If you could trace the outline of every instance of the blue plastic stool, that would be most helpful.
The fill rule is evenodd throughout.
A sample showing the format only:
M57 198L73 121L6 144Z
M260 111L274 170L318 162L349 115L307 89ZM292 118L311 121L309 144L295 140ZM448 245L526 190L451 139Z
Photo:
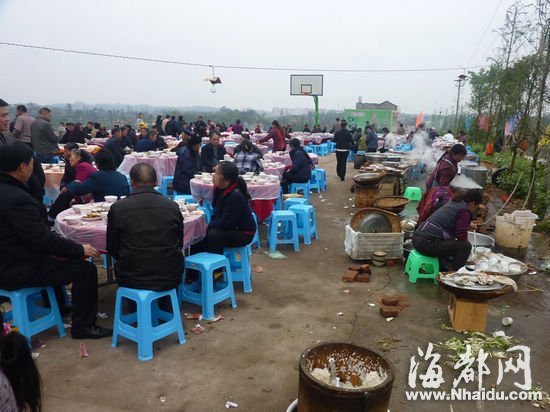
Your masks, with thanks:
M48 207L48 206L52 206L53 202L53 201L48 195L44 195L43 197L43 201L44 205Z
M233 309L237 306L235 298L230 262L225 256L211 253L198 253L185 258L185 265L184 280L180 286L179 293L180 301L185 301L202 306L202 317L206 320L213 320L215 316L214 311L214 305L227 299L231 299ZM190 268L199 271L201 275L200 280L186 285L185 275ZM216 269L225 269L224 282L221 282L219 288L214 289L214 285L213 274Z
M327 181L326 176L326 171L325 169L316 167L316 168L312 170L312 173L315 173L319 175L320 177L321 182L322 186L322 191L326 191L326 186L327 188L326 181Z
M422 192L420 188L418 187L411 187L411 186L406 188L404 195L404 197L410 200L419 201L421 200L422 196Z
M320 147L320 152L321 156L328 156L329 154L329 147L328 143L323 143L319 145Z
M287 210L291 207L289 206L298 205L306 205L308 204L307 199L303 198L289 198L287 199L286 199L283 206L284 206L284 210Z
M66 336L66 332L63 325L63 321L58 307L53 287L36 287L32 288L27 288L11 291L0 289L0 296L10 299L12 306L12 310L4 315L6 321L12 319L14 325L18 327L20 333L26 337L30 342L32 336L53 327L57 327L60 337ZM37 305L36 300L42 300L41 291L46 291L50 304L50 309Z
M405 267L405 273L409 275L409 282L416 283L417 279L425 278L428 279L433 279L434 283L437 283L437 276L439 272L439 259L436 257L431 257L423 255L413 248L408 257ZM419 271L423 268L423 273Z
M274 206L273 210L282 210L283 203L282 202L282 186L280 189L279 195L274 204Z
M233 248L224 248L224 256L229 260L231 269L231 274L233 282L243 282L243 289L245 293L252 293L251 272L252 272L250 262L249 245L241 247Z
M355 153L352 149L351 151L350 149L347 160L349 162L353 162L355 157Z
M318 194L319 193L321 192L323 186L322 179L322 174L319 172L315 172L315 169L311 171L311 177L309 182L310 188L310 190L316 190Z
M256 229L254 237L250 245L248 245L249 254L251 255L252 253L252 245L256 245L257 249L261 249L261 243L259 235L259 231L258 220L256 215L253 211L252 214L256 225Z
M161 194L166 197L172 197L168 195L168 186L173 183L174 177L172 176L164 176L162 177L161 186Z
M322 150L321 145L313 144L311 145L314 151L314 153L320 156L321 156Z
M296 193L302 192L304 197L308 202L309 204L309 199L310 187L309 183L291 183L289 187L289 193L294 194L298 194Z
M295 252L299 252L299 239L296 214L291 211L273 211L271 216L268 239L270 252L274 252L278 244L293 244ZM279 232L279 222L281 225L281 229ZM280 233L283 238L278 238Z
M179 194L176 192L174 192L173 200L175 201L180 200L185 200L185 203L198 203L194 197L192 195L188 194Z
M312 145L306 145L304 148L305 152L308 153L314 153L314 149L313 149Z
M309 205L294 205L290 206L289 210L295 213L297 218L297 224L298 234L304 238L304 244L311 244L311 239L312 237L316 239L318 238L316 223L315 210L313 206Z
M212 216L209 209L207 207L198 205L198 210L199 210L203 211L205 219L205 221L207 225L210 223Z
M329 141L328 144L329 148L329 152L331 153L335 152L336 143L332 141Z
M112 343L112 347L117 347L119 335L137 343L138 347L138 360L143 361L151 360L153 356L153 343L174 333L178 334L179 344L186 343L177 296L176 289L159 292L119 287L117 291L116 297ZM129 314L122 314L122 299L129 299L136 303L137 311ZM158 307L158 300L166 296L170 297L173 313L165 312ZM159 325L159 319L166 322ZM137 323L135 327L130 324Z
M129 189L131 190L131 180L129 175L125 175L125 177L126 177Z

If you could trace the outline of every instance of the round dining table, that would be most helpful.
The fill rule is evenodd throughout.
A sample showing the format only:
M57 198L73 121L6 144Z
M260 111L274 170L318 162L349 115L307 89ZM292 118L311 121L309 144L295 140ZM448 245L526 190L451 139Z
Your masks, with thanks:
M281 152L277 152L275 153L269 153L264 156L265 159L270 161L277 162L284 164L286 166L292 166L292 161L288 152L281 154ZM318 164L318 155L317 155L313 153L308 153L309 156L314 164Z
M135 153L135 152L125 156L123 161L117 170L127 176L133 166L138 163L146 163L152 166L156 170L159 187L162 183L162 176L173 176L175 171L177 160L177 155L174 153L153 156L149 156L144 153Z
M71 225L64 220L66 216L72 216L77 215L71 208L62 212L56 216L55 227L56 232L65 237L81 244L89 244L101 252L106 252L106 234L107 224L106 220L102 219L95 221L81 221L75 225ZM207 227L204 215L200 210L184 217L184 248L187 248L203 239L206 234Z
M251 202L251 206L260 221L264 221L271 214L274 205L280 194L280 184L278 181L261 184L247 184L248 192L252 200ZM191 193L196 200L200 202L205 200L210 202L213 200L214 190L213 183L205 181L199 178L195 178L190 180Z
M60 186L64 173L64 167L56 165L46 164L41 164L44 170L45 178L45 185L44 183L45 194L53 201L56 199L60 192Z

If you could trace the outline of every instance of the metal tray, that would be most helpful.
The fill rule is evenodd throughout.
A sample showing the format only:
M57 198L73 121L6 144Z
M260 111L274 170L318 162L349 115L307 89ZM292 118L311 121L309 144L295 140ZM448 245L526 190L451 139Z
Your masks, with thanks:
M485 291L500 290L506 286L499 283L494 283L490 285L483 285L477 284L473 286L469 286L456 284L452 279L456 276L464 276L467 274L453 274L455 275L444 276L440 276L441 282L451 287L474 291Z

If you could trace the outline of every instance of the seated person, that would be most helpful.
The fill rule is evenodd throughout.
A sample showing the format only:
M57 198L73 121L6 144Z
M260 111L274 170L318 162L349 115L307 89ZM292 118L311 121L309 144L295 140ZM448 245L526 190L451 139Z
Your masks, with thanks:
M174 191L180 194L191 194L190 185L190 180L194 178L194 175L199 173L201 171L199 149L200 151L201 139L198 135L192 135L188 141L187 146L182 146L177 153L178 157L175 168L173 184Z
M214 133L210 136L210 142L202 147L201 152L201 163L203 171L210 173L214 173L214 168L218 163L224 159L224 155L227 154L226 150L223 145L220 145L220 138L218 134Z
M64 145L63 152L63 157L65 162L64 173L60 183L60 190L64 187L69 183L75 180L75 172L74 168L70 165L70 156L73 149L79 149L79 144L72 142Z
M237 167L240 174L244 174L248 172L252 172L255 174L259 174L263 169L260 155L253 150L253 143L249 140L245 140L242 144L241 150L236 154L234 158L234 162Z
M42 410L41 405L41 382L39 372L34 360L26 337L11 328L10 324L4 323L2 312L0 312L0 354L2 357L0 364L0 410L8 412L15 411L19 411L38 412Z
M194 252L203 251L222 255L224 247L232 248L245 246L251 243L256 231L256 226L250 205L250 197L248 193L246 183L238 174L238 170L234 163L222 160L216 168L213 181L215 189L213 202L214 212L212 219L208 226L206 237L192 248Z
M464 266L470 254L471 248L467 235L472 219L472 215L482 201L482 195L476 190L470 190L463 194L457 195L454 199L437 210L422 223L417 228L413 235L413 242L414 248L424 255L439 258L441 270L457 270Z
M112 331L95 325L98 293L96 266L82 258L90 256L97 258L101 255L91 245L81 245L52 232L41 215L40 205L30 194L26 184L33 171L33 150L23 143L15 142L0 147L0 231L0 288L10 290L42 286L60 286L72 283L72 299L73 309L71 334L74 339L101 338L113 335ZM64 307L64 296L58 296L58 303L63 313Z
M120 128L116 127L111 131L112 135L106 142L102 150L106 150L110 151L113 155L115 163L115 168L118 168L122 162L124 158L125 154L124 148L122 146L122 132Z
M92 157L87 151L80 149L73 149L70 154L69 159L70 166L75 170L75 182L85 182L92 173L97 172L97 169L92 164ZM69 208L73 199L77 203L86 203L92 200L92 196L79 196L75 198L75 195L65 187L61 189L60 194L53 204L47 215L53 219L61 212Z
M118 285L124 287L160 291L172 289L180 284L184 261L182 250L183 246L183 217L177 204L163 196L154 189L157 183L156 170L146 163L137 163L130 171L132 190L127 197L113 204L109 211L107 230L107 251L116 259L115 272Z
M251 142L250 135L249 133L242 133L240 143L235 147L234 152L234 156L238 153L243 150L244 146L244 143L247 141L251 143L252 144L253 152L257 153L259 155L260 159L263 159L263 155L260 149L255 145Z
M417 208L418 216L419 214L417 225L418 226L422 223L434 212L442 206L452 200L453 195L450 186L438 186L430 189L422 195L422 197Z
M71 192L75 195L81 196L86 194L91 193L95 202L103 202L106 195L124 196L128 195L129 191L128 182L126 176L116 171L114 159L112 153L106 150L100 150L95 156L96 167L100 170L89 175L85 182L79 182L73 181L66 186L67 190Z
M311 130L308 124L305 124L304 127L303 132L306 133L311 133Z
M129 147L127 148L133 149L137 143L137 139L135 131L132 129L131 125L127 125L122 128L122 144L123 148Z
M291 149L289 153L292 163L291 167L283 173L281 184L284 194L288 193L290 183L307 183L311 178L311 171L313 167L313 163L311 159L301 146L300 140L296 138L292 138L289 143Z
M161 150L168 148L163 138L159 136L157 131L154 128L153 131L147 132L147 136L142 133L140 140L136 143L135 148L135 152L143 152Z

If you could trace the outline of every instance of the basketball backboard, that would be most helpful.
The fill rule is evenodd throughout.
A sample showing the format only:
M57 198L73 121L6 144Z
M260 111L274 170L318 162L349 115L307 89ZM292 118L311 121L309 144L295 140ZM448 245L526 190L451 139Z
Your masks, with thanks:
M295 96L323 96L323 75L290 75L290 95Z

